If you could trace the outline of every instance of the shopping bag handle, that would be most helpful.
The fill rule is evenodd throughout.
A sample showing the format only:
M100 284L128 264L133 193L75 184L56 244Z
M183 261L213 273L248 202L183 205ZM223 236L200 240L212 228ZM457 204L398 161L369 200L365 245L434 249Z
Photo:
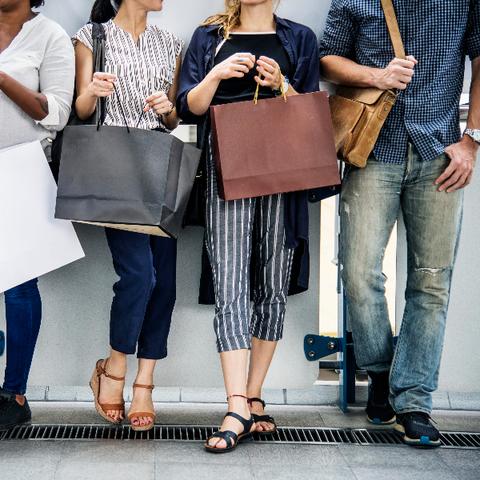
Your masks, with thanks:
M258 104L259 94L260 85L261 84L257 83L256 91L255 92L253 102L254 100L254 105L256 105ZM287 101L287 92L285 91L284 84L286 82L282 82L281 85L281 91L282 97L284 98L285 104Z
M122 116L123 119L128 133L131 133L130 128L127 121L125 112L123 106L123 104L119 101L120 108ZM139 117L135 126L137 129L143 117L145 112L143 110L141 114ZM102 125L102 120L99 115L99 117L97 121L97 131L99 130ZM117 88L115 84L113 84L115 94L116 94L120 101L120 97L119 97Z

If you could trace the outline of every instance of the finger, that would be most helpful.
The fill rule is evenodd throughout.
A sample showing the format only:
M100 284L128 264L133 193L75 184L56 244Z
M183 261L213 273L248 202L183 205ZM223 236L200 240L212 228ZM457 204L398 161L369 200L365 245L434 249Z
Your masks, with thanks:
M265 56L261 56L260 58L259 56L259 61L265 62L266 63L274 67L275 69L280 67L279 66L278 63L273 59Z
M150 102L156 99L161 98L167 98L167 96L165 93L160 91L161 92L156 92L149 96L146 100L146 102Z
M114 85L113 83L108 81L104 81L96 79L95 81L94 79L94 84L96 87L97 88L105 90L112 91L114 90Z
M406 76L402 75L399 79L400 82L406 84L410 84L412 81L412 77L410 76Z
M234 64L233 66L233 70L237 72L241 72L245 74L248 73L249 73L250 70L246 65L242 64Z
M255 62L255 56L249 53L239 53L233 56L233 61L236 63L244 64L248 66L249 66L250 70L254 66Z
M262 67L257 67L257 71L259 72L260 76L264 76L265 78L263 79L273 80L274 78L274 74L269 71L266 70Z
M158 105L166 105L171 104L170 100L166 97L157 97L159 98L155 98L149 102L148 102L151 106Z
M466 184L468 177L468 173L464 173L459 179L459 180L446 190L448 192L446 193L451 193L457 190L464 188L466 185Z
M392 62L392 64L396 65L409 69L413 69L415 66L416 65L414 61L405 59L395 58Z
M471 183L473 176L473 170L468 176L466 182L465 181L465 186L471 185L469 184Z
M406 59L415 63L416 66L419 63L417 59L414 56L410 55L406 57Z
M446 179L446 181L442 183L438 190L440 192L447 190L457 183L461 178L462 176L462 172L455 171L450 177Z
M159 114L161 114L169 112L172 110L172 105L165 105L161 104L163 105L156 105L152 108Z
M232 57L243 58L244 60L248 60L255 61L255 56L249 52L240 52L236 54Z
M234 60L233 65L238 66L244 67L247 71L247 72L251 70L254 67L255 63L249 59L243 59L241 58L237 60Z
M268 81L261 79L258 75L257 77L256 75L255 80L259 85L266 87L270 86L269 82L266 82Z
M256 64L260 66L264 69L272 73L276 72L277 68L274 66L264 61L260 60L258 60Z
M109 81L113 82L117 81L117 79L116 75L103 72L95 72L93 76L93 77L98 79L101 80Z
M437 179L434 184L436 185L440 185L441 184L449 178L453 174L455 170L455 166L452 162Z

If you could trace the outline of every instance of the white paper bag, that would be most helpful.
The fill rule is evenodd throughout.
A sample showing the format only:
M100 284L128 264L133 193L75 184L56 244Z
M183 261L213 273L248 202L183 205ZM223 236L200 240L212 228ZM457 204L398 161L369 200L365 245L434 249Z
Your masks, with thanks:
M60 220L54 218L57 187L39 141L0 150L0 293L4 291L59 268L84 257L84 253L71 222Z

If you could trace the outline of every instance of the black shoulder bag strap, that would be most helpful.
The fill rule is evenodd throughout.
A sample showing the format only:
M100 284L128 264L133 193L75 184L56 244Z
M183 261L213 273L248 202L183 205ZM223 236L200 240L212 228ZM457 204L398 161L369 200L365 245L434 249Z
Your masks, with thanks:
M105 30L102 24L98 23L92 23L92 33L93 55L93 72L105 72L105 47L106 37ZM106 113L106 102L105 98L99 98L97 101L97 107L91 123L94 124L103 124Z

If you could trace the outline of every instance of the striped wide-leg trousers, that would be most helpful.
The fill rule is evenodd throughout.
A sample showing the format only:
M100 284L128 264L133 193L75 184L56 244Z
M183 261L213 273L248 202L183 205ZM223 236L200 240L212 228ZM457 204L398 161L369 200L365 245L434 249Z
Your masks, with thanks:
M219 352L251 348L251 337L269 341L277 341L282 338L287 299L294 250L285 247L284 210L284 196L280 194L257 198L229 201L222 200L218 194L216 174L213 158L209 147L207 163L208 186L207 191L207 214L206 243L213 274L216 300L214 326L217 339L217 347ZM255 269L251 269L252 256Z

